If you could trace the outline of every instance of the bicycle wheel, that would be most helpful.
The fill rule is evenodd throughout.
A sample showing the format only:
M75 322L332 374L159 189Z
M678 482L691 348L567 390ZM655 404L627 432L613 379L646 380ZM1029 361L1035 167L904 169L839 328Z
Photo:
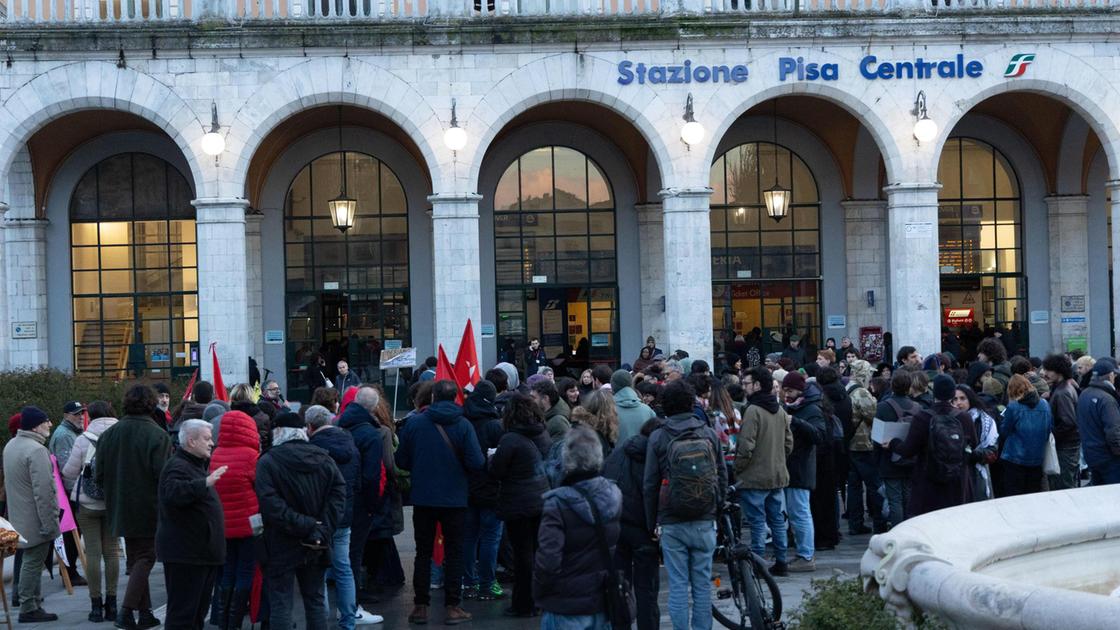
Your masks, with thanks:
M723 572L716 574L716 565L713 565L712 612L714 619L729 630L761 629L762 625L754 626L750 616L750 606L747 597L746 581L749 569L745 560L728 558Z
M752 586L751 590L755 592L759 602L761 611L765 622L770 621L775 622L781 619L783 605L780 589L776 581L769 572L763 559L756 554L751 553L751 564L753 569L751 578Z

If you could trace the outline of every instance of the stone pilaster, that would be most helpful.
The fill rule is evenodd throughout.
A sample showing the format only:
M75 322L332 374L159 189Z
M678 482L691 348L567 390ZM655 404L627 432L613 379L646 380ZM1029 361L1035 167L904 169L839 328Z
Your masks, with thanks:
M1088 297L1089 246L1088 241L1088 195L1046 196L1050 239L1050 304L1051 350L1062 351L1067 350L1067 344L1077 331L1071 328L1063 329L1062 316L1084 317L1084 342L1088 343L1090 321L1086 312ZM1075 308L1079 303L1084 307L1079 311L1063 309L1063 297L1073 297L1068 307Z
M647 336L653 336L662 344L665 339L665 311L663 300L665 293L665 281L663 273L664 247L664 225L663 206L660 202L635 205L638 222L640 269L642 340Z
M880 326L888 330L888 306L889 302L887 268L887 227L886 223L887 201L875 199L841 201L844 213L847 284L846 308L847 312L847 334L858 346L858 333L861 326ZM868 291L874 292L874 306L868 306Z
M237 198L206 198L195 200L198 248L199 334L201 377L207 380L213 380L212 360L208 351L211 343L216 342L223 380L227 388L247 381L249 346L247 286L246 222L245 213L248 204L246 200Z
M46 259L46 219L16 218L9 216L4 221L4 247L3 258L7 291L5 328L3 335L8 342L7 368L35 369L49 364ZM26 326L21 326L22 334L13 334L13 327L24 324L34 324L33 337ZM16 338L27 334L28 338Z
M433 289L435 313L435 339L437 346L442 345L449 359L454 361L464 327L468 319L472 320L476 346L481 349L481 304L479 218L478 203L482 196L474 193L442 193L427 197L432 204L433 242Z
M711 187L671 188L660 191L664 209L663 230L665 299L665 322L667 340L661 347L669 353L677 349L687 350L692 358L701 358L713 365L714 342L713 337L711 262L710 205Z
M938 199L939 183L914 183L910 184L895 184L884 188L888 198L887 229L890 249L889 262L890 324L888 329L893 335L893 350L909 344L914 346L923 354L940 351L941 344L940 333L941 323L939 277Z
M1120 298L1120 276L1120 180L1111 180L1106 183L1106 189L1109 193L1110 203L1109 213L1111 217L1112 246L1112 288L1113 300L1112 305L1113 321L1120 322ZM1114 348L1120 348L1120 327L1115 327L1112 332Z
M247 256L246 267L247 303L249 346L249 355L258 361L258 366L263 364L264 356L263 323L263 295L261 230L264 214L257 209L248 209L245 214L246 251Z

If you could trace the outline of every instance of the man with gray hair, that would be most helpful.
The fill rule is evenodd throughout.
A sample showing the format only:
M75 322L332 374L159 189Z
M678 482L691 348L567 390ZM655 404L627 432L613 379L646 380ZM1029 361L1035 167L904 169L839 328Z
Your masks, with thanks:
M292 412L277 414L273 421L273 447L260 458L257 467L256 489L264 527L263 540L267 555L263 563L270 595L270 625L275 628L292 628L293 581L298 581L306 616L303 628L328 628L324 598L325 568L330 565L329 548L335 530L342 521L346 500L346 484L335 463L326 451L308 443L304 419Z
M214 485L227 472L228 466L222 466L208 474L209 459L213 445L210 424L204 420L189 419L181 422L178 434L179 446L161 471L158 488L158 517L155 542L157 556L163 564L168 598L164 625L169 628L202 627L215 582L225 563L226 548L223 510Z
M677 359L671 359L666 362L664 367L665 381L667 383L682 378L684 374L683 366Z
M535 556L533 576L533 600L543 611L541 627L607 628L611 624L605 612L604 584L609 570L601 550L600 538L604 537L612 557L620 532L622 493L614 483L599 475L604 460L599 437L585 426L575 426L567 432L562 449L563 480L560 487L545 494L539 534L539 546Z

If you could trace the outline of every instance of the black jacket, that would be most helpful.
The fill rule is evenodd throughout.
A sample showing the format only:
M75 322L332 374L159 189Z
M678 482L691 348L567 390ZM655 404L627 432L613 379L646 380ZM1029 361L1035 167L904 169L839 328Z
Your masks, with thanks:
M338 528L350 527L352 522L355 496L362 490L361 465L361 458L353 438L349 432L332 426L319 429L310 438L310 443L326 451L335 463L346 484L346 498L345 505L341 519Z
M500 418L493 402L485 400L477 391L469 395L464 405L463 414L470 422L474 429L483 457L487 458L488 449L497 448L504 431L501 425ZM469 471L469 503L470 507L493 509L497 507L499 498L499 485L485 469L477 471Z
M875 444L874 449L879 455L879 473L881 478L888 479L909 479L913 471L913 463L900 463L892 458L892 453ZM891 394L886 395L876 408L876 418L885 422L899 422L899 416L888 400L894 400L903 411L913 408L915 413L920 410L920 405L908 397Z
M158 494L158 518L155 541L157 556L161 562L213 566L225 564L226 546L222 505L215 489L207 485L208 461L179 449L168 460L159 477Z
M491 477L500 483L497 511L502 520L535 517L541 514L544 493L549 490L549 483L544 471L544 461L553 443L543 424L519 425L513 427L499 441L496 452L489 462L489 470Z
M822 387L823 392L832 404L834 413L839 418L844 434L844 445L849 444L855 432L855 428L852 422L852 404L849 395L842 382L837 380Z
M787 466L790 476L788 487L813 490L816 484L817 447L826 443L828 439L828 427L820 408L821 392L815 384L808 384L801 403L795 407L787 405L786 409L791 415L791 429L794 439L793 451L787 456Z
M339 418L337 425L351 434L359 455L361 483L354 500L355 519L372 518L384 500L379 494L381 486L384 456L384 445L377 420L365 409L356 403L350 403Z
M539 534L539 547L535 555L533 575L533 598L536 604L545 611L563 615L590 615L604 611L604 588L607 569L591 509L581 490L591 497L599 513L612 557L619 535L620 491L614 484L602 477L596 476L591 478L565 480L564 485L546 494Z
M1053 417L1053 433L1057 447L1069 447L1080 446L1081 441L1078 430L1077 419L1077 407L1080 393L1074 380L1070 379L1051 389L1049 401Z
M248 402L240 402L231 404L231 410L240 411L244 413L254 420L260 440L261 447L259 452L264 453L271 447L271 438L272 422L270 416L263 410L259 404Z
M621 524L624 529L637 529L648 537L643 482L644 471L649 437L639 434L628 439L621 447L614 449L604 463L602 475L617 484L622 493L622 505Z
M707 423L696 416L692 410L663 419L659 427L649 436L643 475L643 494L645 501L647 531L654 531L659 522L669 523L680 522L677 518L667 513L660 504L660 489L668 471L668 447L672 439L685 432L694 430L711 440L717 460L718 479L716 492L717 500L703 517L695 520L715 520L719 510L722 506L728 486L727 468L723 463L723 456L719 438L715 432Z
M330 455L322 449L301 440L292 440L273 447L258 463L256 485L264 528L265 557L261 561L271 572L287 570L310 564L330 565L329 554L324 550L312 550L300 543L315 541L327 545L342 520L346 498L346 483Z

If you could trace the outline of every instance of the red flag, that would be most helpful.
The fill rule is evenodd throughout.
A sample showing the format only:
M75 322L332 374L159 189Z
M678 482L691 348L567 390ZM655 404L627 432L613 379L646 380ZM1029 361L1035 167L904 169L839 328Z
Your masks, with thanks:
M191 377L188 383L181 401L186 401L191 395L193 391L193 388L199 373L199 370L196 368Z
M455 369L448 359L441 345L439 345L437 354L436 381L445 380L450 380L457 383ZM463 399L461 388L456 399L456 403L462 405Z
M437 566L442 566L444 562L444 538L442 532L441 523L437 522L437 526L434 540L432 560Z
M454 365L455 379L460 388L467 392L473 390L473 386L480 381L480 369L471 320L468 318L458 350L456 361Z
M210 350L213 361L213 377L214 395L216 399L225 402L229 402L229 396L224 384L219 364L219 360L216 350L217 341L210 344Z

